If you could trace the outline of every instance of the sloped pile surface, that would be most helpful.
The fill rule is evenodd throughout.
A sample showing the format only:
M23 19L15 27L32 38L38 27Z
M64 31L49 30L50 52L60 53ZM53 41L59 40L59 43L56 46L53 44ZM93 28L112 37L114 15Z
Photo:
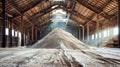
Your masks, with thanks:
M36 48L54 48L57 49L55 48L60 49L87 49L88 47L83 43L76 38L71 34L59 28L58 28L56 29L55 29L52 31L42 39L40 40L31 47Z

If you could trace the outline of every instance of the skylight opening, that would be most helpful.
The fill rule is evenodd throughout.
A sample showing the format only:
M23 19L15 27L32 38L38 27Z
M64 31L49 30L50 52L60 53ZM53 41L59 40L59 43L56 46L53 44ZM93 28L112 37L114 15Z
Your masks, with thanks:
M68 17L66 16L68 16L66 12L61 9L57 9L57 10L52 11L51 18L52 22L67 22L68 21Z

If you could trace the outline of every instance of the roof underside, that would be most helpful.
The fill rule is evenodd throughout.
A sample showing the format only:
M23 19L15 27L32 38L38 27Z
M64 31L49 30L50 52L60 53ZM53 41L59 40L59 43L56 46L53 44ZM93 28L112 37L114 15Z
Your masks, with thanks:
M84 25L86 25L88 22L90 26L92 26L96 24L98 21L100 24L107 23L109 19L110 20L112 19L117 20L116 17L117 17L118 9L118 4L117 0L73 0L57 1L41 0L6 0L6 14L10 17L11 17L19 23L16 24L20 24L22 23L22 25L27 28L33 26L40 27L41 25L46 23L50 21L51 13L53 10L62 9L67 13L69 13L70 17L69 18L69 23L70 23L77 26ZM21 21L21 16L23 16L23 18L22 22ZM56 6L53 8L51 7Z

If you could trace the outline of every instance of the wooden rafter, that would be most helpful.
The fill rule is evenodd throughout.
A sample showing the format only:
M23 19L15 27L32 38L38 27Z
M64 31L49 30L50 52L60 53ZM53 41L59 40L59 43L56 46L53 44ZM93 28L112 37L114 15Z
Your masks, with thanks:
M102 4L101 9L98 10L102 11L103 11L103 9L113 0L107 0L107 1L103 6Z
M108 14L104 13L101 13L102 11L102 9L100 10L96 8L92 5L87 2L88 1L82 0L77 0L79 3L89 9L98 14L100 13L102 14L99 14L108 19L111 18ZM106 5L107 5L107 4L106 3Z
M49 1L47 0L33 0L35 1L31 2L25 7L23 8L27 8L22 10L21 9L21 13L24 13L37 5L43 1ZM15 14L13 18L17 17L18 16L20 15L18 14L16 14L16 16ZM31 5L32 5L32 6L31 7Z
M90 21L91 19L91 22L95 22L95 23L97 22L88 17L84 16L76 11L75 10L71 10L71 11L64 7L62 7L62 9L68 12L69 12L74 15L87 21Z
M92 18L89 17L87 17L78 12L75 10L74 10L74 6L77 5L75 4L73 2L71 3L71 7L73 7L73 9L69 7L67 8L65 3L59 2L51 5L48 8L43 9L42 11L40 11L31 16L28 18L29 21L31 21L31 24L33 19L35 20L35 19L38 19L40 17L44 16L46 14L52 11L53 10L57 9L57 8L60 8L68 12L68 13L72 14L80 18L85 20L86 23L85 24L90 21L92 22L95 22L96 23L96 21L92 20ZM89 9L95 12L95 13L101 13L100 15L103 15L105 18L109 18L109 16L106 13L103 12L101 13L102 9L111 2L111 0L108 0L108 2L105 3L104 5L103 5L101 10L99 10L95 7L93 5L91 5L84 0L78 0L74 2L78 2ZM55 5L60 5L59 6L53 9L51 7ZM35 3L34 4L32 4L32 9L33 7L38 4L35 4L36 3L36 1L34 1ZM20 8L15 6L15 7L18 11L21 10L19 9ZM39 2L37 2L39 4L40 2L45 1L45 0L39 1ZM26 12L26 11L22 10L23 12L22 13ZM13 5L16 5L13 3ZM47 2L48 0L46 0ZM86 5L86 3L88 4ZM29 9L31 9L30 7ZM34 5L34 6L33 6ZM27 8L26 8L27 9ZM21 12L20 13L21 13Z
M74 19L71 15L69 19L70 19L74 21L78 23L76 24L83 25L81 22L75 19Z
M91 20L91 22L95 22L96 24L96 21L95 21L85 16L84 16L76 11L74 10L70 10L62 6L63 7L59 6L57 7L53 9L52 10L49 6L47 9L44 9L48 11L45 12L44 10L37 13L29 18L29 19L31 22L33 18L34 20L39 17L41 17L50 12L53 10L60 8L74 15L87 21L90 21Z
M18 8L14 2L12 5L12 1L9 1L11 4L13 8L15 8L18 13L22 16L24 15L19 11L21 9L18 9L19 7ZM34 24L28 19L25 20L37 29L39 30L38 26ZM24 25L22 24L21 24L22 26Z
M79 1L77 2L84 6L93 11L96 13L100 13L102 11L100 11L92 5L90 4L85 0L77 0L75 1Z
M16 4L13 0L9 0L7 1L11 4L9 5L13 5L12 6L16 11L19 15L21 15L23 14L19 11L21 10Z

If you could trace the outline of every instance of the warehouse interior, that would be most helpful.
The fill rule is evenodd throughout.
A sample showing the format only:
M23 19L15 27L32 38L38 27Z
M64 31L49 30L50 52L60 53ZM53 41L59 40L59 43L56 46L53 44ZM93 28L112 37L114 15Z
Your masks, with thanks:
M120 18L119 20L120 14L120 1L118 0L0 0L0 67L54 67L98 67L119 67L120 65L120 39L119 41L120 33Z

